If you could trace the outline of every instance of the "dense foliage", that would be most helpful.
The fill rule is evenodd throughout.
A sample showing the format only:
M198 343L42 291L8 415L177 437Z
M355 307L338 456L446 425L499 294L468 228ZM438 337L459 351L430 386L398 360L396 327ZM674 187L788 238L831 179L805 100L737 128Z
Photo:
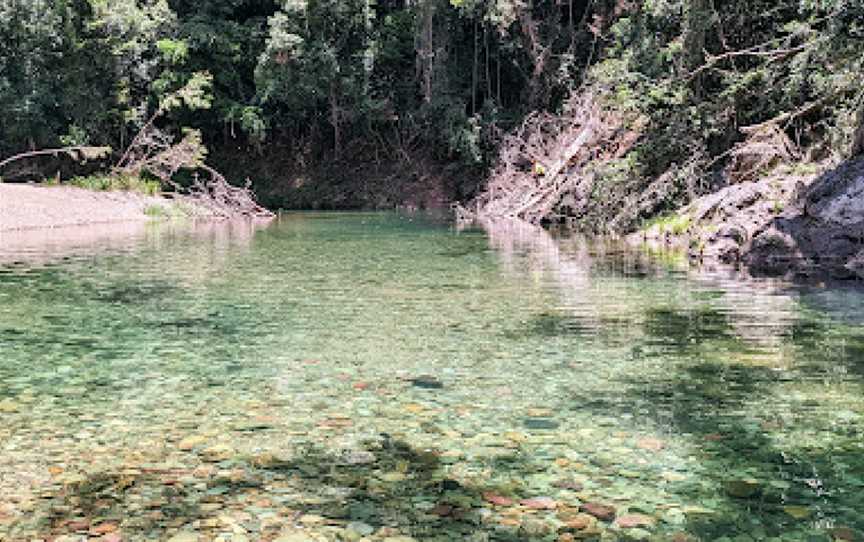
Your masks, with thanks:
M159 120L160 129L179 135L183 126L200 129L212 155L240 180L247 175L276 195L290 196L302 177L316 181L338 175L340 163L456 164L462 173L454 195L469 196L492 161L501 135L534 110L558 111L571 95L588 85L605 89L605 106L630 113L639 142L603 167L600 199L637 192L665 173L671 180L659 207L676 203L718 182L729 182L741 168L740 146L749 136L740 128L768 123L789 141L795 160L825 160L848 153L863 100L864 4L857 0L640 0L0 0L0 155L58 145L108 145L120 154L163 99L197 76L208 73L213 81L207 110L174 108ZM238 157L252 155L244 170ZM342 190L353 190L349 178Z

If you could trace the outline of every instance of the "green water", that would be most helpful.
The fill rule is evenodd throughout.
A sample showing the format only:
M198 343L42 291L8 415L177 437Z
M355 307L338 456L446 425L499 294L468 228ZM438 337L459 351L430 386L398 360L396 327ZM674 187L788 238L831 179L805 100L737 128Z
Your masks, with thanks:
M671 256L653 256L578 239L561 239L531 227L503 223L459 231L444 220L385 214L294 214L268 226L237 225L155 226L62 243L0 241L0 540L119 540L386 540L391 542L465 540L859 540L864 526L864 293L851 288L799 287L692 268ZM597 520L578 511L588 503L614 507L618 520Z

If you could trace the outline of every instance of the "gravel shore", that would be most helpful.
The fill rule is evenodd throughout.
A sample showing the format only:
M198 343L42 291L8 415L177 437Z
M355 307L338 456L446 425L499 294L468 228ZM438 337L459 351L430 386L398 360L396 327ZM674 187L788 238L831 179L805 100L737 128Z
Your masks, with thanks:
M171 202L161 198L126 192L97 192L71 187L25 185L0 183L0 231L21 230L119 222L147 221L148 217L145 210L153 206L166 207L170 206Z

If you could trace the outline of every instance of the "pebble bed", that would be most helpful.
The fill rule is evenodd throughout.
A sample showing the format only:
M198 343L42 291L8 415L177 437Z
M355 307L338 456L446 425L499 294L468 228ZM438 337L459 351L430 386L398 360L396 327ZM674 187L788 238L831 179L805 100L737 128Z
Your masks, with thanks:
M854 290L792 288L784 284L699 274L668 255L624 253L522 226L494 225L459 232L438 220L382 214L288 214L266 230L230 226L188 231L156 227L128 246L38 255L38 265L17 257L0 266L0 541L136 540L323 542L658 540L663 541L862 541L864 501L864 332L859 321L864 295Z

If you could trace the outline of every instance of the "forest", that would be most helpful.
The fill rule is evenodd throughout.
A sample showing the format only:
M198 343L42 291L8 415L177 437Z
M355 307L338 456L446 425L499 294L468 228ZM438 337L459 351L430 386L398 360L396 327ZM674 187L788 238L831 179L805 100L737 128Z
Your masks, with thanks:
M204 159L236 184L249 180L265 206L285 208L365 208L422 207L461 202L468 213L481 209L541 222L566 222L595 232L629 231L698 197L741 181L758 179L780 168L823 172L864 149L864 3L858 0L1 0L0 4L0 156L60 147L110 148L110 157L89 156L89 164L53 157L19 161L0 172L6 182L91 173L122 158L138 136L157 137L166 152L185 142L196 149L173 162L167 173L181 184ZM153 175L144 165L135 174Z

